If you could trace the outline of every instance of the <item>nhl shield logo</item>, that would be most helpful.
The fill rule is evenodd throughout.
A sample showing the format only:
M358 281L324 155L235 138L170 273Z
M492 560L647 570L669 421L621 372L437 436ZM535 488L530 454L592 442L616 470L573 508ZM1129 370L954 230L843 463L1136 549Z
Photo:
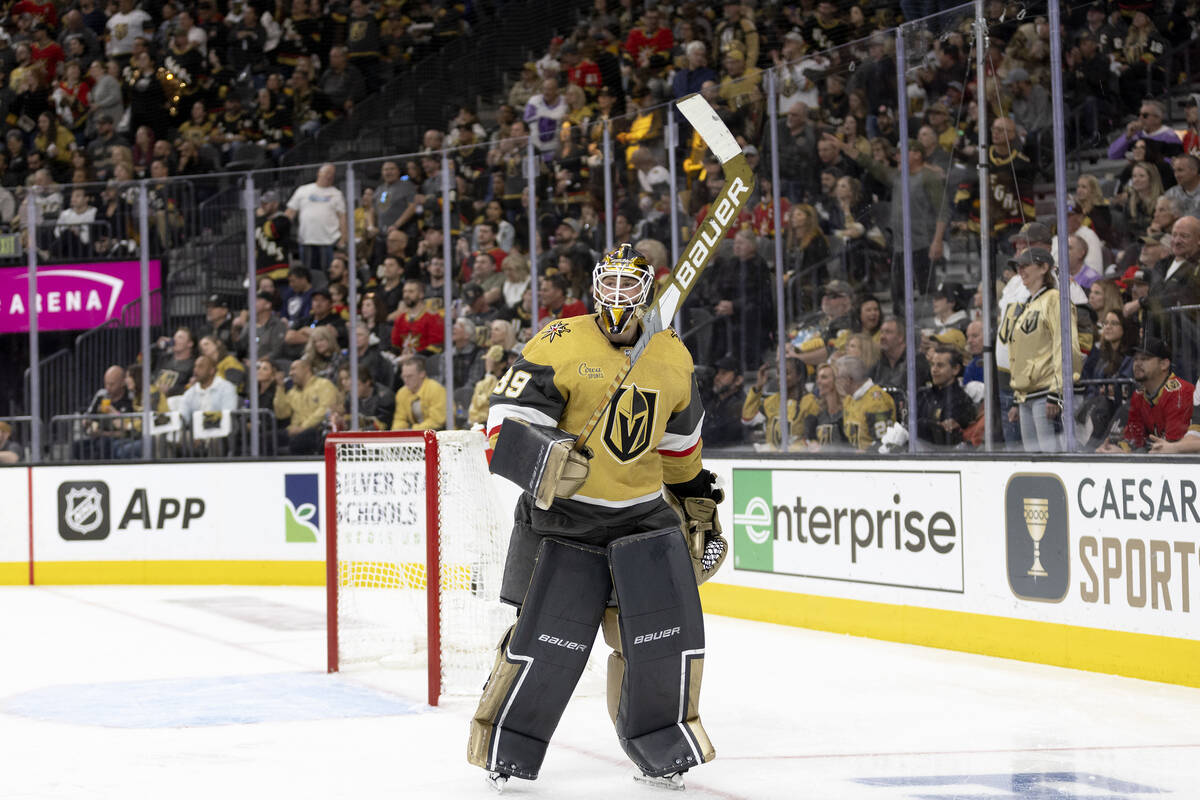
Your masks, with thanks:
M106 538L110 532L109 509L109 491L106 483L99 481L70 481L61 483L58 490L59 530L60 536L66 540L92 540Z
M614 459L621 463L631 462L646 452L650 446L656 417L658 392L641 388L634 385L620 388L609 405L602 437L603 443Z

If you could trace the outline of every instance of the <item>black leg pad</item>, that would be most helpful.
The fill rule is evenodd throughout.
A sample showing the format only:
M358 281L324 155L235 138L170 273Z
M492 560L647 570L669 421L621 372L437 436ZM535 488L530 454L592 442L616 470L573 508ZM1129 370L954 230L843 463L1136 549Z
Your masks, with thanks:
M615 723L622 746L631 759L646 774L661 777L711 760L716 754L699 720L698 703L704 656L703 616L690 556L683 534L677 527L623 537L609 545L608 553L619 613L620 642L624 665Z
M587 663L612 589L605 550L563 540L546 538L541 542L529 585L517 622L505 639L473 720L468 755L470 763L527 779L536 778L553 733Z

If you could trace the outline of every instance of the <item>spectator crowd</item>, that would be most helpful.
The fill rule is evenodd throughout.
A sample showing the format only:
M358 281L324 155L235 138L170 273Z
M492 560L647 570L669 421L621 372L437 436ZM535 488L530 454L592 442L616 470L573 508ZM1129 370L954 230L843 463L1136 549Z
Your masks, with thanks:
M983 352L994 350L998 444L1037 452L1063 449L1063 379L1077 380L1076 431L1087 450L1188 448L1200 441L1192 396L1200 360L1200 108L1180 67L1197 34L1194 3L1067 3L1059 33L1033 8L989 0L984 75L976 74L972 17L947 15L906 31L907 105L898 105L894 25L940 3L619 3L596 0L527 63L486 115L474 107L449 108L446 128L425 130L418 155L356 165L362 195L347 201L335 165L316 167L312 184L261 193L256 213L258 365L246 364L250 311L232 314L224 297L212 297L205 331L178 330L151 365L165 397L190 391L211 369L244 397L250 366L260 378L259 408L272 408L291 452L315 452L322 432L347 425L350 381L357 381L360 418L379 428L445 427L446 383L456 426L479 422L487 394L525 341L548 321L591 311L591 267L610 242L631 241L662 275L671 267L672 211L685 243L724 184L719 164L670 103L699 91L733 132L757 178L753 195L682 311L680 334L693 355L706 397L705 442L711 447L749 445L809 450L901 448L903 423L913 414L922 448L964 448L984 445ZM133 134L149 175L180 175L181 149L193 142L213 167L237 159L241 143L286 149L289 140L262 134L272 124L291 137L322 115L339 114L411 56L416 17L356 0L327 14L300 1L291 8L162 6L160 20L122 0L97 28L83 10L27 25L30 57L61 39L64 93L95 71L94 98L107 75L117 82L110 109L68 124L54 113L9 144L52 161L68 151L67 163L26 174L50 187L82 153L112 154L93 142ZM1093 159L1070 183L1067 254L1059 254L1052 213L1038 204L1037 185L1053 177L1049 39L1062 36L1069 147ZM964 251L977 247L986 203L996 285L964 286ZM907 115L911 236L901 234L900 115ZM987 113L989 185L980 193L977 165L980 109ZM415 3L438 31L454 25L450 5ZM905 251L911 254L916 320L903 319ZM199 75L183 89L149 79L164 63L172 73ZM72 196L66 224L87 216L87 196ZM88 32L105 53L90 61L68 56L88 44ZM74 166L76 178L101 177L99 158ZM38 67L14 57L23 83L37 82ZM129 48L110 53L118 17ZM258 93L242 101L238 75L249 76ZM350 284L358 300L356 328L348 331ZM532 197L525 153L530 141L535 155ZM1057 285L1059 259L1068 261L1069 287ZM452 382L442 373L445 349L452 349ZM909 362L917 373L917 396L908 397ZM917 352L907 352L908 328L919 330ZM357 348L359 374L349 375L349 348ZM1059 295L1071 306L1064 338ZM784 340L779 342L775 310L783 306ZM367 50L348 40L366 29ZM773 369L782 347L786 374ZM983 325L984 296L994 315Z

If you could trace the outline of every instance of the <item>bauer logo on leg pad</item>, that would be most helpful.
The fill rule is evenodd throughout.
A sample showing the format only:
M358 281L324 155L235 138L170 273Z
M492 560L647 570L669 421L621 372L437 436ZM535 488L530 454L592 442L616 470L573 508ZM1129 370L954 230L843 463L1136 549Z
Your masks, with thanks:
M538 641L564 648L570 650L585 651L588 649L588 645L553 636L546 634L542 634L538 636Z
M634 638L633 644L637 645L671 637L679 634L682 629L678 626L652 633L639 635Z

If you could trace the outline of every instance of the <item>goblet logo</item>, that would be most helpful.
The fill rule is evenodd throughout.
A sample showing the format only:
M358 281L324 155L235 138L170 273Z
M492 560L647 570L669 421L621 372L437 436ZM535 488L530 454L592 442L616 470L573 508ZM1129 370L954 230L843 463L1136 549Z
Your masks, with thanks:
M1040 561L1040 542L1044 536L1049 517L1048 499L1042 498L1024 498L1023 514L1029 535L1034 544L1034 556L1033 563L1027 572L1028 576L1043 577L1048 575Z

